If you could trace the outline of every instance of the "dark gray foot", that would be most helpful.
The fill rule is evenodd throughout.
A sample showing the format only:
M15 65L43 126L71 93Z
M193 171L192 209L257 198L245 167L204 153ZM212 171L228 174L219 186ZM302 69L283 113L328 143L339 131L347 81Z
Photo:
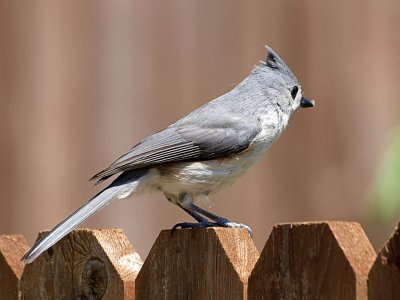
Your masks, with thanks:
M216 223L218 223L221 227L236 228L243 228L247 230L251 237L253 237L253 233L250 227L246 225L245 224L232 222L226 219L222 218L219 220L215 219Z
M250 227L244 224L240 223L235 223L223 218L219 218L218 222L207 222L195 223L185 222L179 223L173 226L171 230L171 234L173 234L176 229L179 228L205 228L215 227L236 228L243 228L247 230L251 237L253 237L253 233Z
M205 228L216 227L220 227L222 226L217 223L211 222L203 223L199 223L181 222L183 223L179 223L173 226L173 230L177 228Z
M198 222L200 223L195 223L185 222L179 223L173 226L171 230L171 234L173 234L176 229L179 228L185 229L186 228L205 228L216 227L220 227L222 226L217 223L211 222L204 220L206 221Z
M191 208L191 209L199 214L203 215L217 223L220 227L237 228L242 228L246 229L249 233L251 237L253 237L253 233L250 227L246 225L245 224L232 222L227 219L224 218L216 215L205 210L193 204L192 203Z
M232 222L227 219L223 218L205 210L199 207L192 203L186 204L185 206L181 205L178 200L178 206L182 208L186 212L194 218L199 223L193 223L185 222L176 224L172 229L171 233L173 233L176 228L203 228L216 227L239 228L243 228L247 230L251 237L253 237L253 233L250 227L244 224ZM186 196L185 194L182 194L182 198ZM208 219L212 220L214 222L210 222Z

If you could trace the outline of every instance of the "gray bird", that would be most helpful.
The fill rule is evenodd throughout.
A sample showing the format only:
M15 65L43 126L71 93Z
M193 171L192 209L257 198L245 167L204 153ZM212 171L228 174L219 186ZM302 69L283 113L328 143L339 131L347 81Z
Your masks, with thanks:
M122 173L111 184L74 212L37 242L22 258L23 262L30 263L86 219L116 199L121 199L147 192L158 191L163 192L167 199L185 211L197 221L197 223L179 223L173 228L198 228L219 226L224 227L244 227L252 234L250 228L243 224L235 223L211 213L194 204L196 199L205 198L232 184L248 170L266 151L285 129L292 114L298 107L313 107L315 102L304 98L300 83L282 59L271 48L267 47L267 59L254 68L249 76L228 93L213 100L200 107L167 128L148 137L132 148L107 168L95 175L91 180L103 181L116 174Z

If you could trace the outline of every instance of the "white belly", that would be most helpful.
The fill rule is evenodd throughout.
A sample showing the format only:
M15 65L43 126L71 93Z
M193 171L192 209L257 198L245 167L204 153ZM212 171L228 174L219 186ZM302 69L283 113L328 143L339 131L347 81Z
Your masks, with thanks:
M154 170L156 174L153 183L154 187L168 194L177 196L184 193L194 196L199 195L206 195L214 193L232 184L246 172L261 156L265 151L267 147L257 147L257 149L248 149L239 154L224 158L206 161L196 162L185 162L168 164L158 167Z

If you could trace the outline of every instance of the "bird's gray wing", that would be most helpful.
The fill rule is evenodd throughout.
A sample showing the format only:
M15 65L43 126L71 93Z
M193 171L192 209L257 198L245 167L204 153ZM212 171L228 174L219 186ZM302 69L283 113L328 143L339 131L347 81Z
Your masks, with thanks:
M107 168L92 177L91 180L98 180L98 182L105 180L113 175L124 171L153 166L170 162L207 160L238 153L246 149L251 143L256 135L260 132L261 128L259 121L253 121L245 120L235 115L223 115L218 120L204 124L195 124L188 122L177 123L161 131L150 136L132 148Z

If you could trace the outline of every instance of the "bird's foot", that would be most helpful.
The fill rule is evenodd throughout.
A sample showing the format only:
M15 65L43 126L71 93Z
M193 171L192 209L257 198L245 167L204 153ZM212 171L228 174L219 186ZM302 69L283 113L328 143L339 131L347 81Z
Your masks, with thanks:
M194 204L190 204L190 209L198 214L200 214L210 219L220 226L218 227L237 228L243 228L247 230L251 237L253 237L253 233L250 227L244 224L240 223L231 222L231 221L225 218L221 217L199 207Z
M184 222L176 224L171 230L171 234L173 234L176 229L179 228L206 228L217 227L236 228L243 228L247 230L251 237L253 237L253 233L250 227L246 225L245 224L232 222L226 219L222 218L216 222L202 222L196 223Z
M249 233L251 237L253 237L253 233L250 227L246 225L241 223L237 223L226 220L228 222L222 223L219 222L220 227L221 226L231 228L244 228Z
M195 223L185 222L179 223L173 226L171 230L172 235L176 229L179 228L185 229L186 228L204 228L217 227L221 227L221 225L217 223L206 221L205 222L201 222Z

